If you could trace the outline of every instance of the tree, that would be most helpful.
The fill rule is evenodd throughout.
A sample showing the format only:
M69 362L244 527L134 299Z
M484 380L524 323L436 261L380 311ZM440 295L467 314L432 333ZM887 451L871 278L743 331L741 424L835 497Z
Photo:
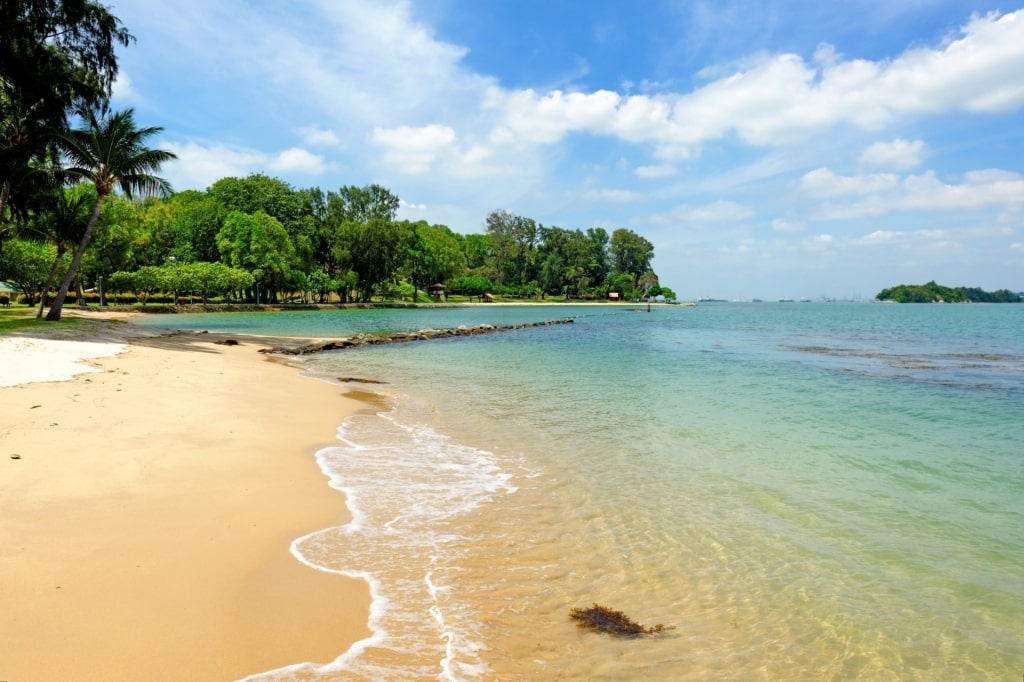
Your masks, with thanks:
M91 207L95 200L94 192L83 184L69 189L56 189L45 198L42 207L45 209L36 215L35 232L55 245L55 255L52 267L41 289L43 293L36 317L42 317L45 301L45 292L49 291L57 277L65 254L73 244L79 242L89 221Z
M611 238L610 251L613 263L613 270L618 273L631 274L634 278L638 278L651 269L650 264L653 257L654 247L648 240L630 230L621 228L614 231Z
M252 215L233 210L227 217L217 237L218 249L230 266L250 272L256 286L262 286L267 292L267 300L273 300L286 282L294 259L294 248L285 229L277 219L260 210Z
M60 320L63 305L69 288L76 274L85 250L91 240L104 200L118 188L129 198L138 193L167 195L172 191L170 185L166 180L155 175L163 163L176 157L172 152L146 147L147 139L164 130L159 127L136 127L133 109L127 109L99 118L92 109L82 108L79 113L85 123L85 127L66 131L56 136L56 143L69 163L65 170L68 175L89 181L94 185L97 195L92 215L73 257L67 273L46 318L51 321Z
M18 177L24 177L24 170L30 159L41 157L50 142L50 134L67 126L69 113L77 102L100 108L105 106L118 70L115 45L127 46L134 39L107 7L87 0L0 0L0 152L0 223L4 222L7 202Z
M79 267L78 276L79 283L94 283L99 276L103 276L115 271L132 269L147 265L160 266L165 260L149 260L144 257L145 253L145 243L149 237L143 226L143 212L140 204L119 196L111 196L104 203L92 239Z
M334 216L338 224L344 221L351 221L365 223L374 218L386 221L393 221L397 215L397 210L400 204L399 198L384 187L374 184L365 187L343 186L336 192L328 192L326 209L329 215Z
M55 260L56 247L52 244L16 238L7 242L0 258L0 279L11 281L19 287L29 298L31 305L34 291L39 290Z
M505 274L514 255L513 225L517 217L504 209L492 211L486 218L486 234L491 237L495 269L500 283L505 284L508 280Z
M414 288L414 298L417 289L425 290L433 283L443 283L465 270L465 258L455 237L447 227L442 225L436 226L429 225L425 220L410 225L411 239L405 259L405 267L408 277Z
M205 193L192 190L177 192L171 197L152 206L153 211L162 206L168 211L167 219L169 223L166 228L170 233L170 254L179 262L192 262L196 261L215 262L221 260L216 238L228 212L217 200Z
M467 267L471 269L478 269L486 266L489 260L493 260L493 239L490 235L484 234L468 234L460 238L462 249L466 259Z
M344 225L344 233L351 255L351 270L355 272L361 300L367 303L371 299L374 288L393 278L401 265L403 257L412 238L411 230L407 223L398 223L375 217L364 223L349 222Z

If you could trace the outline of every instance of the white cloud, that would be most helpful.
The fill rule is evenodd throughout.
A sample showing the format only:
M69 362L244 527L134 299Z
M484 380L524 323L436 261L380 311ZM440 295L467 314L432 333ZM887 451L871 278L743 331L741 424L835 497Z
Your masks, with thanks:
M863 236L851 240L852 244L863 246L906 246L912 248L927 248L937 250L946 250L952 248L959 248L965 243L977 243L981 241L990 241L994 242L1013 235L1013 231L1007 228L993 228L984 224L983 226L954 229L936 229L932 228L912 230L876 230Z
M123 70L119 72L112 86L112 99L123 102L130 103L135 103L142 99L141 95L136 91L130 78Z
M655 178L671 176L677 174L678 170L675 166L668 164L658 164L660 165L639 166L634 170L634 174L638 177L645 178Z
M583 195L585 199L592 200L605 201L617 203L623 203L635 201L641 199L642 195L637 192L628 190L608 189L587 190Z
M553 144L572 132L614 136L626 141L652 144L659 159L690 159L701 144L732 135L757 146L793 143L845 122L869 130L881 128L902 115L966 109L972 111L1005 111L1024 105L1024 24L1024 11L1012 14L973 17L958 37L936 48L914 48L891 60L873 62L860 59L843 60L829 45L817 48L814 67L795 54L757 55L737 69L689 93L650 95L621 95L606 90L566 93L561 91L507 90L491 85L483 101L484 110L499 113L491 139L504 143ZM923 151L922 143L898 141L888 148L880 147L867 151L867 160L876 163L884 159L905 169Z
M707 204L699 205L683 205L677 206L666 213L653 216L649 219L651 223L664 224L676 224L682 222L690 223L727 222L745 220L755 215L751 209L736 202L719 200Z
M323 158L298 148L292 148L273 155L255 150L221 144L204 145L195 142L179 143L170 142L160 146L176 154L178 158L163 165L162 175L171 181L176 190L191 189L205 189L218 180L227 177L244 177L254 173L287 171L310 175L318 175L326 169Z
M305 144L313 146L326 146L328 147L341 146L341 140L334 131L322 129L316 126L306 126L308 127L298 128L293 131L302 139Z
M1024 208L1024 176L1016 173L995 169L966 172L959 184L944 183L933 171L903 177L891 173L854 176L840 176L825 167L806 173L798 185L812 197L835 199L851 198L850 203L831 203L822 207L822 216L832 219L843 219L882 214L899 210L935 211L992 207L1016 210Z
M797 220L789 219L775 219L771 221L771 226L773 230L781 232L799 232L805 229L803 223Z
M887 245L902 239L905 233L886 230L876 230L858 239L853 242L864 245Z
M300 148L290 148L271 157L268 161L268 168L276 172L296 172L309 175L318 175L323 173L325 169L325 162L323 157Z
M861 176L840 176L825 167L805 173L800 182L800 188L812 196L821 197L828 197L850 195L870 195L887 192L899 186L900 178L895 174L873 174Z
M925 147L924 142L919 140L911 141L900 139L896 139L889 142L880 142L872 144L861 153L859 160L863 163L890 168L897 170L905 170L920 164Z
M829 234L819 234L811 237L803 242L803 246L807 250L824 253L825 252L829 252L833 246L833 237Z
M438 159L444 154L452 151L456 138L455 131L447 126L433 124L417 128L406 126L391 129L374 128L370 138L371 142L384 149L384 158L395 170L410 174L419 174L428 172Z

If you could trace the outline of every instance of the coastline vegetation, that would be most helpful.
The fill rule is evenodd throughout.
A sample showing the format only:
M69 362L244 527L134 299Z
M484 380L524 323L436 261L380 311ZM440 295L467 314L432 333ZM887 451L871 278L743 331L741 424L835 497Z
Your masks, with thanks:
M884 289L876 295L876 300L903 303L1019 303L1024 301L1021 295L1005 289L989 292L976 288L959 287L955 288L940 285L933 281L920 285L900 285Z
M445 225L398 219L399 197L381 185L344 186L334 190L295 188L283 180L260 174L219 179L204 191L174 192L156 172L175 155L143 144L161 128L136 126L132 111L109 112L111 86L118 74L117 45L126 46L135 40L107 6L86 0L34 0L13 6L0 29L0 264L0 281L12 282L20 292L12 301L41 309L60 281L47 318L57 320L66 295L82 306L93 289L102 305L107 292L142 305L159 299L171 303L366 303L375 299L430 303L458 296L468 300L542 300L549 296L583 300L675 298L653 270L654 244L632 230L597 227L567 229L497 209L483 219L484 233L460 235Z

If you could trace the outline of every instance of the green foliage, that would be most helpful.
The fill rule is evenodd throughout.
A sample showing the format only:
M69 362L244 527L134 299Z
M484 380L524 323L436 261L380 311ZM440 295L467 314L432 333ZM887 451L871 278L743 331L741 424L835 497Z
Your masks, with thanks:
M21 239L15 239L4 242L0 255L0 279L11 282L27 293L40 291L40 285L46 282L57 257L57 248L51 243L45 243ZM58 273L62 275L67 266L67 257L60 261Z
M100 107L107 103L118 68L115 50L117 45L128 45L133 38L105 5L85 0L1 0L0 5L0 158L0 224L6 220L6 199L15 204L25 198L21 190L31 191L29 183L24 183L31 161L44 156L54 133L66 127L72 107L77 103Z
M577 621L577 626L622 637L636 637L642 635L658 634L675 628L672 626L667 626L660 624L650 627L646 627L630 619L625 613L595 604L588 608L574 608L570 610L570 618Z
M444 285L448 294L479 299L485 294L527 300L563 295L581 299L603 299L611 289L627 297L639 296L637 281L657 288L657 275L650 269L638 275L614 269L608 232L599 226L585 231L546 226L502 210L488 216L488 234L458 235L445 225L395 220L399 199L381 186L345 187L327 194L316 188L296 190L280 180L257 174L244 178L223 178L205 192L187 191L164 198L147 198L141 202L114 195L103 201L89 248L80 264L81 280L88 287L105 276L108 292L116 281L126 296L138 294L143 302L173 293L204 298L242 293L245 300L326 302L336 297L343 302L391 296L428 300L425 293L435 282ZM245 272L251 281L226 286L218 283L221 277L181 266L219 264L228 270ZM650 244L628 231L617 231L616 246ZM40 205L32 218L41 223L53 221ZM102 198L95 183L79 184L97 200ZM130 273L141 273L137 282L125 279Z
M82 128L67 130L55 135L54 143L61 152L64 163L62 174L93 184L96 191L96 203L90 220L74 253L67 272L47 315L47 320L55 321L60 319L64 300L73 280L77 275L83 255L92 238L104 199L118 188L129 198L138 195L167 195L171 193L170 183L155 174L164 162L176 158L172 152L147 147L147 139L163 131L160 127L137 127L132 109L110 112L82 107L77 112L85 124Z
M479 297L486 293L491 293L495 291L495 284L490 280L482 277L466 276L455 278L450 288L451 293L475 297Z
M294 256L294 248L287 233L277 219L261 211L251 215L236 210L229 213L217 237L218 249L232 267L247 271L251 274L256 285L261 285L272 293L268 298L272 299L274 292L281 290L287 280Z
M654 247L649 241L630 230L621 228L614 231L611 237L610 252L613 264L613 268L616 272L629 274L638 278L650 270L650 264L654 256Z
M110 275L107 281L107 288L113 292L131 292L137 294L139 299L144 305L155 292L172 292L178 295L198 296L204 304L212 297L223 296L236 292L247 290L253 286L254 280L250 273L219 263L199 263L173 264L160 267L152 266L144 266L133 272L118 271ZM176 300L171 296L170 301Z
M986 292L979 288L968 288L964 287L952 288L936 284L934 280L922 285L900 285L882 290L876 296L877 300L893 301L901 303L932 303L936 302L955 303L969 302L1010 303L1018 303L1023 302L1021 296L1005 289L998 290L994 292Z

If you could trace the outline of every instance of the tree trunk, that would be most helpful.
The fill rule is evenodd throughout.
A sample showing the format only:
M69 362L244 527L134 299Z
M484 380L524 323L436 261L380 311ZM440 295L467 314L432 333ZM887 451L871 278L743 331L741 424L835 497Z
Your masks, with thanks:
M46 321L60 321L63 305L69 289L76 276L85 250L90 242L96 226L105 195L99 194L91 217L84 234L75 252L67 273L59 290L46 316Z
M65 252L65 250L59 248L53 265L43 288L41 292L41 298L39 308L36 314L36 318L41 318L43 310L45 306L46 292L48 292L52 285L59 267L60 262Z

